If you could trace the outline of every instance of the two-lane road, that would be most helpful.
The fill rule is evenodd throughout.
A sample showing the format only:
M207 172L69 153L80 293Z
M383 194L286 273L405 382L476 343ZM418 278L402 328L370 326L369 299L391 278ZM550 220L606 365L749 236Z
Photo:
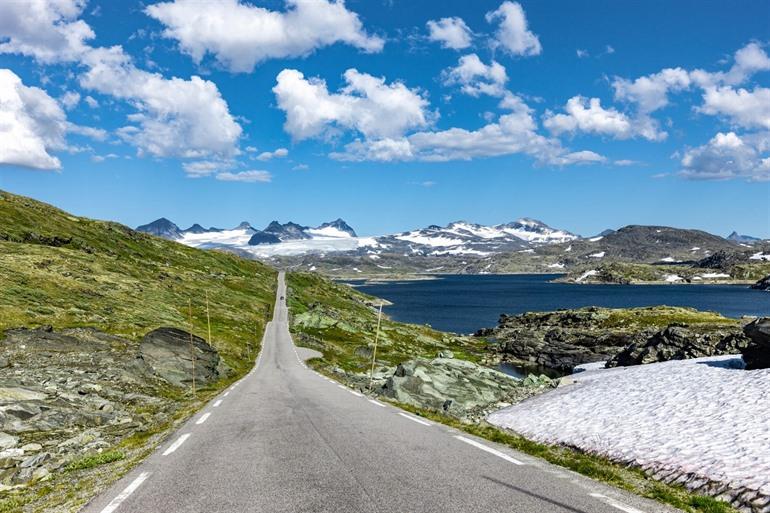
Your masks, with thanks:
M346 388L308 369L299 358L288 329L284 276L280 274L274 318L266 328L262 351L252 372L208 404L142 464L85 507L85 513L278 512L508 512L633 513L669 512L673 510L610 488L516 452L413 416Z

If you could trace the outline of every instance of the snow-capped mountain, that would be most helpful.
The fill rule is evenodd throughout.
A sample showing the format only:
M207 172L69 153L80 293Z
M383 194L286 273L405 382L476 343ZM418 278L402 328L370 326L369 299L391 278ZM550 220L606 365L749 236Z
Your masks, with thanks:
M458 254L479 255L527 249L534 245L564 242L577 239L577 236L566 231L554 229L539 221L524 218L511 223L489 226L459 221L451 223L444 227L433 225L425 228L378 238L378 242L391 248L400 247L404 253L416 253L426 255L445 255Z
M578 236L563 230L555 229L537 220L525 218L509 223L489 226L459 221L443 226L434 225L406 232L376 237L358 237L354 229L341 219L310 227L291 222L283 223L274 221L262 230L255 229L245 220L233 229L225 230L212 228L207 230L197 223L183 231L165 218L136 229L175 240L194 247L228 249L243 254L261 258L314 253L346 253L352 256L359 255L375 256L382 254L435 256L452 255L470 255L481 256L510 251L529 251L532 247L575 240Z

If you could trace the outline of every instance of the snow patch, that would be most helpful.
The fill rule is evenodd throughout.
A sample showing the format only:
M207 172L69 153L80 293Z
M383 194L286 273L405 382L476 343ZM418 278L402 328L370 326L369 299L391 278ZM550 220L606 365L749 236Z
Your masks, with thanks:
M581 276L576 279L576 282L581 282L588 278L589 277L594 276L599 274L600 273L596 270L591 270L584 272Z
M681 281L684 279L680 276L675 274L667 274L665 275L664 276L664 281L671 283Z
M589 257L594 258L602 258L605 256L606 252L602 251L603 252L599 252L588 255Z
M736 370L743 364L740 356L722 356L648 364L632 367L583 372L574 377L577 384L552 391L491 414L487 421L541 442L573 446L623 463L690 477L696 480L708 480L770 494L770 449L766 419L757 408L770 396L770 369L748 371Z
M757 260L770 261L770 254L765 254L761 252L757 252L750 257L751 260Z
M601 236L596 236L598 237L589 238L588 240L591 242L597 242L603 239L605 237Z
M565 264L561 263L552 263L554 264L550 264L546 267L550 268L557 269L563 269L565 268Z

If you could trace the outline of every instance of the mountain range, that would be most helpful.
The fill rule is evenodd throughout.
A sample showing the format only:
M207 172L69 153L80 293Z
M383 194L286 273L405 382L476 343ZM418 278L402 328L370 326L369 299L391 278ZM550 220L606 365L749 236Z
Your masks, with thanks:
M284 223L273 221L260 231L246 221L231 229L205 228L198 224L183 230L167 219L162 218L136 229L195 247L227 250L247 257L268 260L279 266L323 271L329 274L406 274L418 272L504 273L509 272L559 272L609 261L672 264L697 261L719 252L763 251L767 244L756 238L732 234L726 238L702 231L661 226L629 225L616 230L608 229L595 236L583 237L530 218L523 218L505 224L485 225L459 221L442 226L435 225L404 232L373 237L361 237L342 219L310 227L291 222Z

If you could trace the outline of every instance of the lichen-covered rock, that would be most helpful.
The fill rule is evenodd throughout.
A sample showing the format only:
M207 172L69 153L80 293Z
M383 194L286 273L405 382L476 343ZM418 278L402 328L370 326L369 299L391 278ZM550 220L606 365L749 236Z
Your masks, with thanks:
M742 329L737 322L714 313L685 308L660 306L643 308L613 309L594 307L548 312L530 312L513 316L501 315L497 328L479 331L476 335L487 337L497 342L498 351L503 359L546 367L568 372L579 365L609 360L628 347L643 348L651 337L669 327L685 328L699 337L709 337L709 345L715 345L725 337L732 335L739 336ZM660 350L660 356L664 357L666 352Z
M770 368L770 318L765 317L757 319L749 324L744 328L744 332L750 341L741 351L747 370Z
M432 360L424 359L415 359L400 364L378 392L387 397L397 401L419 407L441 411L458 418L467 418L471 413L502 402L509 404L520 400L534 393L542 385L539 381L526 386L519 380L501 372L464 360L449 358L437 358Z
M733 354L737 354L749 341L743 334L717 331L706 333L699 333L687 328L676 326L670 326L657 332L641 344L631 344L607 362L606 367L628 366L675 360Z
M223 368L218 352L203 339L180 329L164 327L150 332L143 338L139 347L139 354L142 360L151 368L154 373L175 386L190 386L194 375L197 384L203 385L216 381L227 370Z

